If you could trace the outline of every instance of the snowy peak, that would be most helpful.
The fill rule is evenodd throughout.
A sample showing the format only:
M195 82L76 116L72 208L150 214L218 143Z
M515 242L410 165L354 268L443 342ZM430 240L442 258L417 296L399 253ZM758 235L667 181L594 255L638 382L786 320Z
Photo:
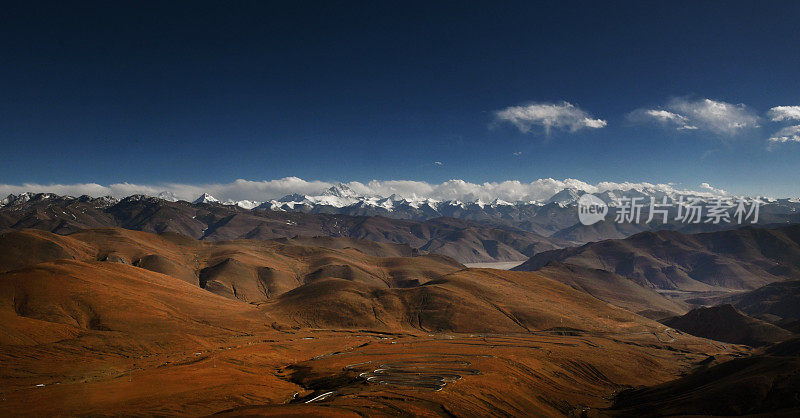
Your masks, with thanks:
M14 194L10 194L6 197L0 200L0 207L14 205L20 205L30 201L42 201L52 199L76 199L71 196L62 196L52 193L41 193L25 192L16 195Z
M548 199L545 203L556 203L560 205L569 205L576 202L585 192L576 189L570 188L566 188L557 193Z
M16 195L10 194L5 198L0 201L0 206L12 205L16 205L24 203L30 200L33 194L28 192L27 192Z
M204 193L199 197L192 202L196 204L205 203L207 204L212 203L220 203L220 201L209 194L208 193Z
M476 197L465 201L459 200L438 200L428 197L414 195L402 196L397 194L383 195L364 195L358 193L346 184L338 183L316 194L311 195L295 193L286 195L280 198L261 202L248 200L235 201L231 199L223 202L227 205L236 205L245 209L255 208L285 211L320 212L330 213L375 214L387 216L393 212L400 216L432 216L439 212L443 216L470 216L474 213L486 211L500 211L506 213L528 207L555 206L566 208L574 206L587 191L579 188L572 187L560 189L547 200L530 200L508 201L498 197ZM609 205L614 206L621 197L638 197L645 201L652 197L659 199L665 196L671 197L682 192L671 190L663 190L657 187L629 188L598 191L593 192ZM205 203L219 203L217 199L205 194L206 198ZM482 218L475 213L476 218Z
M92 199L92 201L100 206L104 207L108 207L116 204L120 201L119 200L113 197L109 196L103 196L101 197Z
M509 206L514 205L510 202L508 202L503 200L499 198L495 198L489 205L491 207L505 206Z
M178 200L176 196L175 196L173 192L165 191L161 191L156 197L160 199L172 202L177 202Z
M338 183L327 190L322 194L325 196L329 196L343 198L356 198L361 197L348 186L342 183Z
M238 201L228 200L223 204L237 206L244 209L250 210L260 206L263 202L248 200L242 200Z

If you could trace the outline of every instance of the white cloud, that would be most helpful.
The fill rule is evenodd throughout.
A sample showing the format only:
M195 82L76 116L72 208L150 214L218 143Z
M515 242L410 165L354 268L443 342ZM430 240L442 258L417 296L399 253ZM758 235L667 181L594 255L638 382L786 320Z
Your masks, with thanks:
M524 153L521 151L516 151L518 152L514 152L512 155L516 157L520 156Z
M769 141L773 143L800 142L800 125L793 126L789 126L782 129L775 133L772 137L768 138Z
M572 132L586 128L596 129L605 127L608 123L604 120L592 118L591 114L565 101L559 104L549 103L533 103L521 106L513 106L494 112L498 121L511 123L523 133L529 133L534 126L542 126L548 135L553 128L566 129Z
M133 194L139 194L156 195L165 188L156 187L145 185L138 185L126 183L118 183L105 186L95 183L55 184L44 184L26 183L19 185L10 185L6 184L0 185L0 195L15 194L26 192L42 193L43 192L74 196L87 195L98 197L107 195L119 197L127 196Z
M701 187L710 191L715 194L720 195L725 195L729 194L725 190L720 188L716 188L712 186L708 183L707 182L703 182L702 184L701 182Z
M440 161L436 161L435 160L434 165L439 166L443 166L443 163Z
M710 99L692 100L680 98L671 100L663 109L640 109L633 112L628 116L635 122L651 120L673 127L679 130L702 130L712 132L720 135L731 136L735 135L746 129L758 127L759 118L756 113L743 104L733 104Z
M645 112L647 115L659 120L666 122L677 122L682 124L687 122L688 120L687 118L681 115L664 110L646 110Z
M649 189L669 193L695 194L700 196L717 194L720 190L712 189L708 192L677 189L673 183L658 184L629 182L603 182L592 184L574 179L559 180L549 178L526 182L514 180L499 182L472 183L456 179L437 184L408 180L375 180L365 183L354 181L344 183L360 195L388 197L393 194L407 198L432 198L438 200L449 200L472 201L479 199L487 202L497 198L507 201L543 201L565 188L571 188L591 193L599 193L609 190ZM28 184L16 185L0 184L0 195L15 194L26 192L46 192L76 196L86 194L97 197L108 195L120 198L135 194L157 195L161 192L172 193L178 199L190 201L207 192L221 201L234 200L266 201L294 193L318 195L336 183L321 181L307 181L294 176L281 179L262 181L237 180L231 183L198 185L174 183L150 185L144 184L118 183L105 186L94 183L64 184Z
M778 106L770 109L767 114L772 121L800 120L800 106Z
M649 109L643 111L643 116L650 117L664 124L675 125L680 130L694 130L699 128L690 124L687 117L669 111L657 109Z
M758 127L758 116L752 111L742 104L734 104L706 99L695 101L689 101L681 99L676 99L671 102L670 107L685 115L697 126L717 133L730 135L738 133L741 129Z
M523 182L516 180L497 182L472 183L457 179L450 180L439 184L432 184L425 182L396 180L386 181L374 180L366 184L355 182L347 183L353 190L366 195L388 196L394 194L408 198L414 198L427 197L439 200L449 200L472 201L479 199L487 202L497 198L507 201L544 201L565 188L570 188L592 193L600 193L605 191L614 190L648 189L667 193L690 194L701 196L709 196L718 194L719 188L708 192L680 189L671 183L664 183L656 184L644 182L600 182L596 184L592 184L576 179L568 179L560 180L548 178L527 182Z

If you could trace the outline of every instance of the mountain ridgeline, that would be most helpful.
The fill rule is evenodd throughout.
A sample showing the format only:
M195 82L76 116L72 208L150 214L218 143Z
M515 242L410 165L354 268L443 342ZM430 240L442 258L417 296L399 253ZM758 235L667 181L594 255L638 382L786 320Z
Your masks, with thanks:
M317 213L298 213L264 209L245 209L237 206L208 202L191 203L137 195L122 199L60 196L49 194L10 196L0 208L0 230L33 228L63 234L91 228L114 227L157 233L172 232L207 241L218 241L238 239L256 239L261 240L302 236L325 236L364 239L380 243L406 244L417 250L445 255L463 262L521 261L539 252L564 247L568 242L527 231L495 227L455 218L437 218L421 221L371 216L357 216Z
M573 189L564 189L546 200L509 202L496 199L487 203L479 199L468 202L402 198L395 195L386 198L361 196L340 183L318 196L292 194L280 199L264 202L247 200L221 202L206 192L193 202L179 201L171 193L162 193L157 197L134 195L123 199L61 196L47 193L10 195L0 201L0 229L36 228L58 233L66 233L86 228L117 227L154 232L175 232L203 240L220 240L244 238L267 239L300 235L315 236L343 236L383 242L405 243L415 248L452 256L464 262L519 261L543 251L608 239L620 239L645 231L671 230L687 233L709 232L740 228L739 223L687 223L674 221L675 213L671 211L666 224L656 218L647 224L648 208L644 206L641 223L616 223L614 218L618 208L615 203L622 197L640 198L645 203L649 199L676 198L676 194L654 189L605 191L597 196L610 206L606 220L592 225L582 225L577 218L577 201L584 192ZM796 199L766 200L759 210L758 226L777 226L800 222L800 201Z

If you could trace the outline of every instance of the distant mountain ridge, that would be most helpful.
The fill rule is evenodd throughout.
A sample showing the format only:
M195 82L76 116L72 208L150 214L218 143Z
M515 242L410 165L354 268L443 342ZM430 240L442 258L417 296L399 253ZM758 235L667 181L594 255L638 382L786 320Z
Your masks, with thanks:
M498 198L488 202L478 199L472 201L446 200L413 197L407 198L393 194L388 197L360 195L345 184L338 184L317 195L292 194L265 202L253 200L222 201L208 193L202 194L191 203L238 207L244 210L358 216L378 216L395 219L421 221L444 217L476 222L493 228L521 230L575 244L627 237L639 232L653 230L673 230L689 233L707 232L737 228L743 226L736 223L686 223L675 221L675 210L670 211L668 223L662 223L658 215L651 223L645 223L648 217L650 199L675 199L681 196L685 199L709 199L716 196L710 193L680 194L674 191L655 188L633 188L626 190L608 190L594 194L609 205L609 213L604 221L588 226L580 223L578 217L577 200L587 192L573 188L567 188L542 201L506 201ZM774 225L800 222L800 198L764 200L760 208L758 225ZM618 209L616 202L622 197L637 198L644 204L641 223L618 223L613 220ZM9 210L32 199L39 200L51 198L86 200L98 199L86 196L76 198L46 193L23 193L8 196L0 201L0 210ZM102 197L109 205L131 199L144 199L145 195L135 195L120 199ZM155 198L175 203L180 201L170 192L161 192Z
M751 290L773 282L800 277L800 224L773 228L744 227L740 229L696 234L685 234L673 231L642 232L625 239L608 240L586 244L581 246L538 253L515 270L538 271L554 261L586 268L605 270L631 279L644 286L657 289L699 292L721 289Z
M204 195L194 203L167 200L143 195L133 195L124 199L60 196L52 194L24 194L3 199L0 209L0 230L33 228L63 234L91 228L114 227L158 233L172 232L203 240L214 241L238 239L260 239L291 238L297 236L325 236L359 238L382 243L406 244L414 248L453 257L462 262L520 261L538 252L563 247L569 243L527 231L499 228L455 218L438 218L421 221L388 218L377 216L359 216L319 213L297 213L264 209L245 209L238 206L216 203L212 196Z

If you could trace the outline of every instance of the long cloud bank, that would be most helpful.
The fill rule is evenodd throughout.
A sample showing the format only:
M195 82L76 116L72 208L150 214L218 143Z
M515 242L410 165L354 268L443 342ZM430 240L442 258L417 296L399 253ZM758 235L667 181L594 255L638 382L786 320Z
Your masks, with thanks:
M603 182L592 184L574 179L557 180L549 178L528 182L522 182L514 180L499 182L472 183L461 180L451 180L436 184L407 180L375 180L365 183L353 181L344 184L360 195L389 197L393 194L407 199L432 198L438 200L484 201L488 202L497 199L508 201L542 201L565 189L570 188L592 193L599 193L610 190L650 189L670 193L694 194L704 196L717 195L724 192L705 183L701 186L705 191L682 190L672 183L658 184L626 182ZM30 192L77 196L88 195L96 197L109 196L120 198L135 194L157 196L162 193L170 194L176 198L189 201L193 200L203 193L208 193L223 201L251 200L260 201L275 199L291 194L319 195L338 183L322 181L308 181L293 176L280 179L258 181L240 179L230 183L194 185L190 184L168 183L155 185L124 183L105 185L93 183L65 184L26 184L16 185L0 184L0 196Z

